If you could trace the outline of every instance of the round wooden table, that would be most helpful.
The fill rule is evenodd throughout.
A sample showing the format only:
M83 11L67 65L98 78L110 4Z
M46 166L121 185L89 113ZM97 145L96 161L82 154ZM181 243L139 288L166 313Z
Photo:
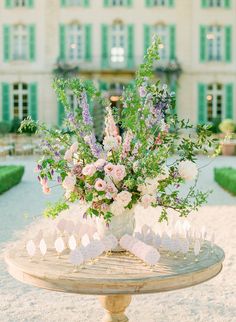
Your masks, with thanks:
M54 249L49 249L43 261L39 253L30 260L23 244L18 243L6 253L5 258L8 268L9 273L19 281L45 289L56 291L84 294L99 295L100 304L107 310L103 322L124 322L128 320L124 312L130 303L132 294L154 293L174 290L191 286L209 280L215 276L221 271L224 258L224 251L219 247L215 245L212 249L208 242L205 242L199 255L197 261L192 251L188 253L186 258L182 255L175 256L169 255L166 251L161 252L161 258L159 263L154 267L147 266L142 261L128 253L111 253L109 256L103 255L93 262L86 263L83 267L79 267L76 271L68 259L68 251L65 251L59 259Z

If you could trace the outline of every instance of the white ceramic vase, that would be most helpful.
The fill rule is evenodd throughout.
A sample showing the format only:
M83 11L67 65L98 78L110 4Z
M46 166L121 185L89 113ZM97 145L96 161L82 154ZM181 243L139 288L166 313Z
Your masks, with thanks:
M113 216L110 221L109 226L107 226L104 220L100 218L96 218L96 222L97 230L101 238L102 238L111 234L115 236L118 240L119 241L122 236L126 234L132 235L134 231L135 227L135 222L134 209L132 208L131 210L127 209L123 214L117 216ZM112 250L113 251L123 251L122 247L118 247Z

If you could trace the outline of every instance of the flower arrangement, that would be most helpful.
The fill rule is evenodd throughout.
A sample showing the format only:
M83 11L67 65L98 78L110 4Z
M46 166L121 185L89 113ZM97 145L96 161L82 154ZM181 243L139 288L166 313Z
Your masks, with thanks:
M153 63L159 59L158 52L159 40L156 36L136 74L135 87L128 86L124 91L120 100L122 104L122 110L111 108L108 100L96 88L91 82L78 79L72 79L68 80L56 79L54 83L55 90L66 111L64 129L49 128L44 124L33 121L29 118L22 122L21 131L26 126L37 126L38 132L42 137L42 143L43 157L38 163L36 170L44 193L50 193L53 185L61 185L64 191L62 200L45 210L45 215L54 217L63 210L68 208L70 203L80 200L87 202L89 206L85 215L103 217L108 224L112 217L121 215L128 209L132 209L136 204L140 204L145 208L150 206L162 208L160 221L168 219L167 208L172 208L178 212L180 216L186 216L205 202L209 192L203 192L196 189L196 184L198 177L198 169L196 163L196 154L197 150L206 151L206 146L210 146L215 143L211 137L210 127L206 125L198 125L195 137L181 135L181 131L194 128L188 121L178 120L175 110L175 93L169 93L166 85L162 86L160 81L155 81L153 75ZM102 143L97 142L94 132L91 108L95 103L106 105L106 110L104 138ZM78 108L72 113L67 97L68 89L78 98ZM194 181L184 196L180 190L180 186L190 180Z

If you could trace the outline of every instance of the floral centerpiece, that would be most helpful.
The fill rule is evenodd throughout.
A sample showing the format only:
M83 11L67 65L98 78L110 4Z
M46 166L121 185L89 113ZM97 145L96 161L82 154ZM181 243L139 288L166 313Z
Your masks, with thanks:
M54 185L61 185L64 191L62 199L44 211L47 216L54 217L63 210L68 208L70 204L79 200L86 202L88 206L85 215L101 218L110 226L114 220L119 219L123 226L128 225L132 221L131 217L124 223L121 218L126 215L132 213L135 205L140 204L145 208L150 207L161 207L160 221L168 219L167 209L171 208L178 212L180 216L186 216L193 210L197 210L206 200L209 192L203 192L196 189L198 170L196 163L196 154L198 150L205 151L207 146L211 146L213 142L210 136L209 126L205 125L197 126L196 134L193 139L191 135L183 136L181 131L194 128L188 121L178 120L175 110L175 93L169 93L167 86L162 84L153 77L153 63L159 59L158 52L159 40L156 36L136 74L135 87L129 86L124 90L120 100L122 104L122 110L111 108L109 102L96 88L91 82L74 79L67 80L55 79L54 87L61 103L65 106L66 115L63 129L48 128L45 124L35 123L29 118L23 121L21 129L27 126L37 126L38 132L42 137L42 145L43 157L39 160L36 171L44 193L49 194ZM103 104L106 110L104 138L101 143L97 142L94 130L91 108L94 104ZM78 108L72 113L67 97L68 89L76 96L78 101ZM186 194L181 193L180 186L189 180L193 180Z

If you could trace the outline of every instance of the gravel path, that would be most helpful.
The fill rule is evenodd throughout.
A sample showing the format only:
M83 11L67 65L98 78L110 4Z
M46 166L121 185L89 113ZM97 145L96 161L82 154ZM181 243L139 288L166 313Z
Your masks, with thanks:
M223 247L226 253L226 259L224 265L224 269L221 274L209 282L187 289L166 293L133 297L133 301L127 311L131 322L156 322L160 321L167 322L188 322L192 321L201 322L230 322L236 321L235 293L236 289L235 281L236 267L235 263L236 251L236 241L235 237L236 225L236 197L231 196L213 182L213 166L236 166L236 157L218 157L209 167L202 169L202 175L199 185L205 189L213 189L214 193L210 197L208 207L203 207L193 220L216 232L216 242ZM47 291L24 285L16 281L7 274L3 260L0 254L0 322L55 322L74 321L81 322L100 321L103 312L95 297L89 296L74 295ZM3 251L4 244L15 238L18 231L22 229L41 213L47 202L56 198L60 193L59 189L54 196L46 196L41 193L41 189L35 178L33 171L35 164L33 159L17 159L4 160L0 164L22 164L26 166L26 171L22 183L0 196L0 246ZM207 162L206 158L200 157L199 162L200 167Z

